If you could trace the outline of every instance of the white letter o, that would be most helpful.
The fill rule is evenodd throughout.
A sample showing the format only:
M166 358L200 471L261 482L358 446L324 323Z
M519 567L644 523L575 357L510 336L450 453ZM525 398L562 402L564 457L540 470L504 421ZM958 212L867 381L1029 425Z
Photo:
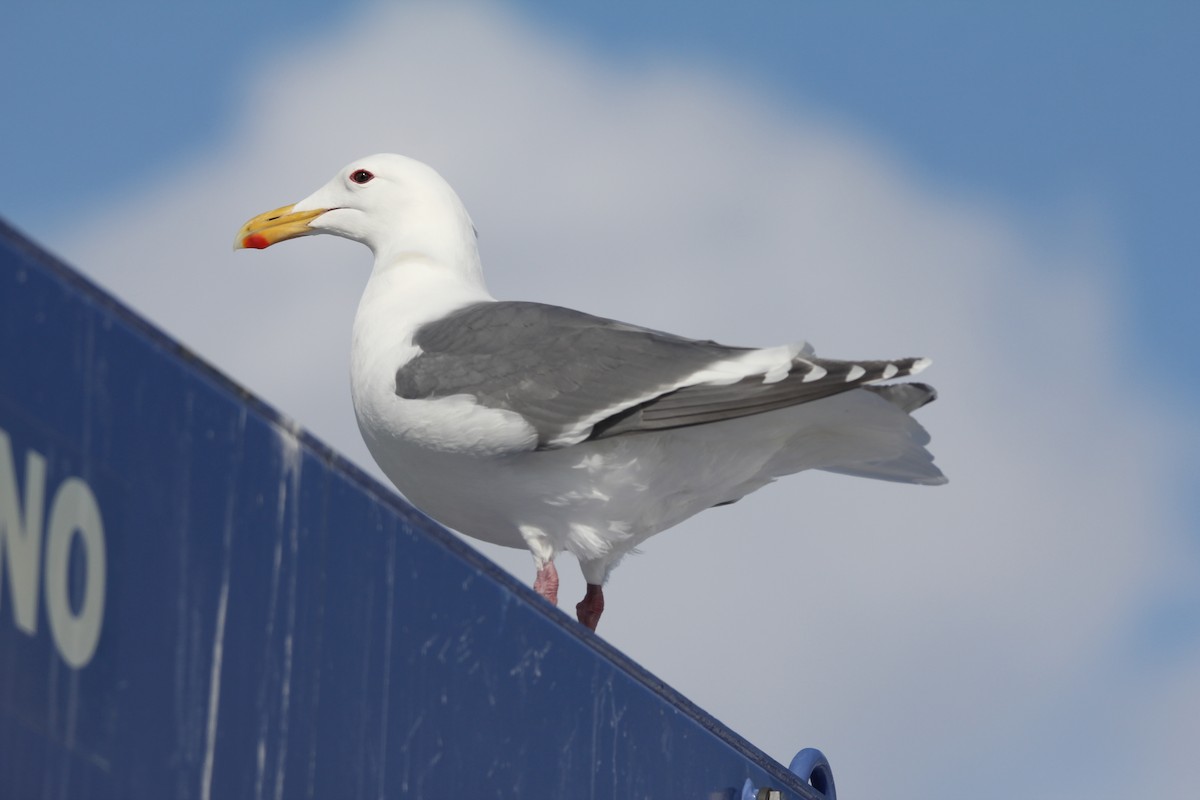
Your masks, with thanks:
M50 626L57 648L67 664L74 668L81 668L91 660L97 647L102 625L105 600L106 566L105 538L98 504L88 485L80 478L72 477L64 481L55 495L49 519L44 588ZM86 578L84 599L77 617L71 610L68 582L70 547L77 530L86 553Z

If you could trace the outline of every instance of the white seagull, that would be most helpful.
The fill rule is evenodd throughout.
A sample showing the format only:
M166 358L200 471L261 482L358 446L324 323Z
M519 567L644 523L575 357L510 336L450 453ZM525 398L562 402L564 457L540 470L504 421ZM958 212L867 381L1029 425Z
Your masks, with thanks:
M921 383L868 384L915 374L931 363L926 359L840 361L818 358L806 343L751 349L695 340L535 302L495 300L485 286L473 223L456 193L431 167L406 157L384 153L355 161L306 199L248 220L237 236L235 248L261 248L303 235L329 233L362 242L374 252L374 265L352 325L351 392L359 428L374 459L406 498L443 524L483 541L530 550L537 568L535 590L557 604L556 555L567 550L579 560L588 588L576 608L579 621L594 631L604 607L602 586L620 559L649 537L710 507L731 503L783 475L814 469L915 484L942 484L946 480L925 447L930 437L908 413L936 398L935 390Z

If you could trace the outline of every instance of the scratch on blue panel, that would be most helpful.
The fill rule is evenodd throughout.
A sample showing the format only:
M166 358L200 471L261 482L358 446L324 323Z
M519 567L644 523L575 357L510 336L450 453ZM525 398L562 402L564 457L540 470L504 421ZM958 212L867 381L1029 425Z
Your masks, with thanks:
M603 681L598 684L593 677L592 740L591 762L589 768L591 783L589 790L589 798L596 798L596 783L597 769L603 762L599 744L601 730L602 708L606 698L611 698L613 691L613 683L614 677L612 672L605 672Z
M235 510L237 495L237 470L230 474L222 539L222 570L212 650L205 749L201 781L201 800L210 800L218 718L225 629L231 573L231 560ZM246 421L246 410L244 406L239 412L237 431L239 442L243 441ZM237 455L240 462L241 448L239 444Z
M436 657L438 662L443 664L447 664L447 653L450 649L452 645L451 640L447 638L443 642L437 653Z
M284 522L282 497L287 496L291 522L288 527L289 567L286 626L284 640L284 657L282 681L280 691L279 745L276 754L274 800L282 800L289 729L290 699L296 618L297 586L297 577L299 558L299 529L300 525L299 502L303 459L299 440L293 431L278 428L284 472L281 481L280 525Z
M472 648L472 644L474 637L474 631L472 623L468 623L464 628L458 637L455 650L456 654L456 663L460 665L474 658L474 654Z
M434 645L441 638L439 634L435 634L423 642L420 648L420 654L423 659L427 657L430 650Z
M212 651L212 660L206 734L206 747L203 765L201 792L201 800L210 800L217 724L218 716L224 636L229 588L229 550L227 546L225 553ZM232 534L232 526L226 525L225 538L227 544Z
M189 389L183 397L183 417L180 437L177 446L179 450L177 484L179 490L171 493L176 499L173 520L176 534L174 539L178 559L175 586L176 636L174 646L174 679L172 683L174 698L175 719L177 723L177 740L186 754L186 763L193 764L198 742L194 714L198 706L189 695L196 690L194 660L188 656L198 645L196 638L198 626L191 624L193 612L190 602L190 589L193 576L189 556L191 539L190 535L193 455L192 428L194 421L195 393ZM139 417L143 412L140 406L137 410Z
M622 706L617 709L615 693L609 696L610 716L610 723L612 730L612 748L610 756L610 760L612 779L612 785L616 792L616 787L620 786L619 773L619 760L618 756L620 752L618 742L621 737L621 722L627 711L627 706Z
M387 590L385 606L383 657L383 681L380 706L382 710L380 717L378 795L381 799L385 796L386 782L386 769L388 762L388 733L390 684L391 680L392 642L396 581L396 536L387 536L386 579Z
M573 720L572 728L561 744L559 754L559 771L564 782L571 773L570 766L574 756L576 747L575 743L578 733L578 720ZM560 787L560 792L564 797L569 796L571 787L563 783Z
M487 701L490 707L494 708L497 702L496 695L496 681L495 676L489 664L481 662L482 669L481 674L482 679L487 691Z
M274 787L271 795L277 800L282 799L288 740L290 695L296 609L296 573L299 545L299 501L302 461L302 452L296 431L283 424L274 427L280 462L276 516L276 537L273 553L271 578L265 635L265 662L270 663L270 651L275 645L275 629L279 611L280 589L284 563L284 538L288 543L288 574L281 675L278 684L278 706L277 741L273 771ZM258 694L259 732L256 755L255 797L262 799L266 780L268 750L273 706L268 700L267 691L275 685L272 673L266 672Z
M541 666L544 659L551 649L552 643L548 642L540 649L535 649L531 648L525 651L521 659L509 672L510 676L524 675L531 667L533 671L533 676L535 680L540 679L542 675Z
M278 614L279 592L282 569L283 543L289 483L287 479L287 449L281 434L280 441L283 465L278 494L276 534L272 557L272 567L264 636L264 664L271 664L271 650L274 645L275 622ZM256 704L259 717L256 753L255 799L262 800L266 776L266 761L271 718L271 704L268 698L268 690L273 684L274 674L267 668L260 681Z
M412 744L413 740L424 721L424 713L418 713L410 726L401 749L404 759L404 772L401 784L401 791L406 793L409 789L411 770Z

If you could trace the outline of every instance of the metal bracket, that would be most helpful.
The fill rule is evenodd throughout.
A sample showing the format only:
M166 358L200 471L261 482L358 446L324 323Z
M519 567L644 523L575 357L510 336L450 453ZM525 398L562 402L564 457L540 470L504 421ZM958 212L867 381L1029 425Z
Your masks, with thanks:
M836 790L831 767L828 760L819 749L805 748L798 753L789 764L789 770L803 779L825 800L836 800ZM782 794L780 790L768 787L756 788L748 777L744 785L740 800L782 800Z

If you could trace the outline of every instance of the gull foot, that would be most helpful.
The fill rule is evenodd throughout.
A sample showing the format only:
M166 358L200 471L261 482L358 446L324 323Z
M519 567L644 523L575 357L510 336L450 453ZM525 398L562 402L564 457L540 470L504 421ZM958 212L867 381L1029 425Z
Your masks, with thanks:
M579 622L595 632L604 608L604 597L601 585L588 583L585 598L576 605L577 617Z
M559 585L559 578L554 563L550 561L538 569L533 587L535 591L553 605L557 605L557 597Z

